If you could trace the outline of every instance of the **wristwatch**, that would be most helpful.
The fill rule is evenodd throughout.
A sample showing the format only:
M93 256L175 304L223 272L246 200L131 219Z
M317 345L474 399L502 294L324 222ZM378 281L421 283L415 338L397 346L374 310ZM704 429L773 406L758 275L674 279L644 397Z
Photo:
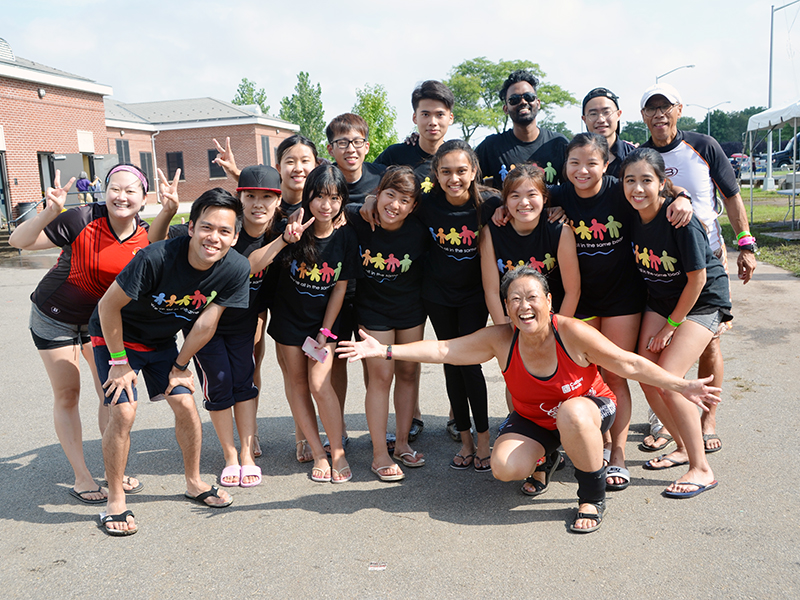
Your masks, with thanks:
M691 195L687 192L682 190L675 195L676 198L681 197L683 197L687 199L691 204L692 200Z
M177 361L177 360L173 362L173 367L181 371L186 371L189 365L189 362L183 365L180 365Z
M743 245L741 245L737 248L741 251L746 250L753 252L754 254L757 253L758 248L756 242L754 237L752 243Z

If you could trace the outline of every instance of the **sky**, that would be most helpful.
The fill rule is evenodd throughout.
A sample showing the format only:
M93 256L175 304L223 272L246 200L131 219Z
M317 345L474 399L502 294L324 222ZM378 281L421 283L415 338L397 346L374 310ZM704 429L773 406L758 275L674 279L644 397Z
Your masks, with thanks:
M548 82L560 85L580 100L592 87L605 86L619 95L624 121L640 119L638 99L657 76L688 64L660 80L676 86L683 95L684 115L703 120L707 108L725 101L718 109L730 111L768 104L770 13L773 0L673 0L656 3L637 0L461 1L453 2L370 0L342 2L303 0L293 2L180 0L123 2L107 0L3 0L0 34L19 56L112 86L114 99L130 103L209 96L230 102L243 76L265 89L271 114L277 115L282 97L292 95L299 71L309 72L312 82L321 84L326 121L352 108L357 88L382 83L398 113L397 130L402 137L412 130L410 94L416 84L427 79L443 79L461 61L483 56L493 61L523 59L538 63ZM773 106L783 106L800 99L800 2L774 13ZM580 106L555 110L554 117L575 132L581 131ZM453 126L447 138L460 136L459 128ZM792 2L776 0L776 8Z

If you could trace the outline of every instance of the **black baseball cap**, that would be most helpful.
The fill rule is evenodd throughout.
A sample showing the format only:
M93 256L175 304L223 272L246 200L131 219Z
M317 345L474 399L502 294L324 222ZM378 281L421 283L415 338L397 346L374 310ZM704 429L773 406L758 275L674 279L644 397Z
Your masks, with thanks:
M237 192L245 190L262 190L271 191L277 194L281 194L280 184L281 180L279 172L274 168L270 166L260 165L252 165L244 168L241 172L238 183Z
M618 109L620 108L618 100L619 100L618 96L611 91L606 88L599 87L592 90L584 97L582 104L582 112L585 112L586 104L591 100L598 97L604 97L612 100Z

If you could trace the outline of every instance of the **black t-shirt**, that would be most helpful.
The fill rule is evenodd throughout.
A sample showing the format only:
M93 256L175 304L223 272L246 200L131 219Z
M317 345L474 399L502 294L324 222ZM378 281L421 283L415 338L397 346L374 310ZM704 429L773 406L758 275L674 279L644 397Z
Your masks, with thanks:
M482 177L493 177L493 186L500 189L505 176L514 166L525 163L534 163L544 169L547 184L560 183L566 155L567 138L558 133L540 128L538 138L532 142L521 142L514 134L512 129L486 137L475 149L479 160Z
M428 230L433 242L430 246L424 262L423 281L423 298L441 305L457 307L482 301L483 297L478 244L478 236L482 226L491 215L483 204L480 216L471 200L460 206L450 204L441 190L422 195L417 208L416 215Z
M536 228L527 235L520 235L511 224L499 227L489 220L488 224L496 259L496 263L501 279L506 272L520 266L530 266L544 275L547 279L552 296L554 312L558 312L565 294L557 258L557 254L562 230L562 223L550 223L543 213Z
M280 205L279 207L282 214L287 218L293 215L301 206L303 202L299 202L295 204L290 204L281 199Z
M609 164L605 174L612 177L618 177L621 164L625 157L635 149L635 146L629 142L622 140L617 136L615 143L610 147L610 151L616 158Z
M141 250L117 277L116 281L131 301L121 310L124 342L140 344L156 350L173 347L175 333L195 321L203 309L212 302L227 308L247 308L248 304L250 266L248 260L236 252L231 251L205 271L195 270L189 262L188 255L191 238L184 236L153 244ZM98 313L96 309L89 323L90 335L102 336Z
M624 196L621 185L616 178L604 177L600 192L592 198L581 198L577 194L572 183L568 182L549 189L552 204L563 208L574 230L581 277L581 294L576 314L583 316L594 316L607 317L639 313L644 309L645 290L636 272L631 249L631 223L634 211Z
M643 223L637 214L633 220L632 238L637 268L645 282L648 292L647 305L665 318L670 315L687 283L687 272L706 269L706 283L690 314L707 314L723 309L723 321L731 320L730 307L729 282L722 263L714 256L709 244L704 227L694 214L688 226L676 229L667 220L666 211L671 200L667 200L656 217L647 224Z
M386 166L399 165L403 165L411 167L419 178L421 182L427 177L431 177L431 163L434 155L428 153L421 149L417 141L412 146L403 142L391 145L388 147L376 158L375 162Z
M363 220L358 211L358 206L347 206L346 211L348 221L356 234L364 278L359 279L356 289L355 304L360 324L370 329L405 329L419 325L425 321L425 314L422 302L422 275L423 257L427 249L429 235L427 229L413 214L409 215L398 230L389 231L379 227L372 231L370 225Z
M317 261L312 267L294 260L280 271L276 293L271 310L271 317L267 332L280 344L295 346L301 346L307 336L315 338L321 328L328 302L334 286L340 280L350 280L360 275L360 264L358 260L358 249L355 234L350 225L337 228L329 237L315 240L318 253ZM283 250L275 260L282 263L285 256L291 252L292 246ZM334 325L332 333L338 333Z
M348 204L353 203L363 205L366 196L372 193L376 190L387 167L385 165L365 162L362 166L362 177L356 182L347 184L349 193Z

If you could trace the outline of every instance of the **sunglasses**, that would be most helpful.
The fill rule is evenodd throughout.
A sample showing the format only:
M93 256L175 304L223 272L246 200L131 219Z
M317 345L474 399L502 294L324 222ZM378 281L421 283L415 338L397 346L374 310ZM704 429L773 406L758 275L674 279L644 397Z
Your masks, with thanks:
M515 106L519 104L523 100L527 103L532 104L538 97L533 93L527 92L523 94L513 94L507 98L507 104L510 106Z

